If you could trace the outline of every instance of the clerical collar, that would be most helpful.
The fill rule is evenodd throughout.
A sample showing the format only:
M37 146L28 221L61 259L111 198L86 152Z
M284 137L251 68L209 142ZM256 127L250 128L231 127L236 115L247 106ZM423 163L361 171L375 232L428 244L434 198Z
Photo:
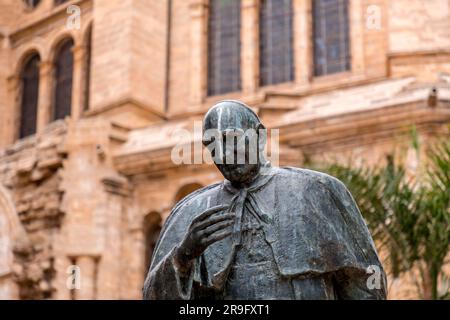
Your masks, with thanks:
M223 185L226 190L233 194L237 193L243 189L247 189L249 191L253 191L262 187L273 178L274 174L273 173L273 169L269 161L267 161L262 165L258 174L256 178L246 187L241 187L239 188L234 186L229 180L225 179L224 180Z

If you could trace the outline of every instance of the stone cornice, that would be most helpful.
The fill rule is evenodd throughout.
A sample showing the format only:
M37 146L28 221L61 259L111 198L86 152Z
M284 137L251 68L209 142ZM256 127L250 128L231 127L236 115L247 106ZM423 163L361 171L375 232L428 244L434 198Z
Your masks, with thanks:
M47 24L49 20L56 19L63 16L67 14L66 12L68 4L75 5L84 6L88 3L93 1L91 0L74 0L66 4L54 7L51 11L39 16L39 17L28 22L13 30L9 33L9 37L11 38L13 42L21 38L29 32L33 30L38 29L43 26Z
M130 104L136 107L154 115L154 116L163 120L167 118L164 113L156 109L156 107L145 104L140 102L135 99L127 97L123 97L125 98L118 99L111 103L108 103L85 112L83 115L89 117L98 115L112 110L118 108L122 107L127 104Z
M286 143L292 147L304 149L326 150L332 147L339 147L340 144L347 144L352 140L363 139L370 136L372 141L380 137L387 135L391 138L396 134L401 134L409 132L412 125L418 126L431 126L435 124L441 124L450 123L450 104L441 102L439 107L430 109L424 101L417 101L417 102L387 107L375 110L368 110L357 112L320 118L313 120L307 120L285 126L280 128L280 137L281 143ZM362 143L356 143L358 146Z
M430 50L411 51L399 52L394 52L388 53L388 58L392 59L401 58L421 57L432 56L434 57L440 55L450 55L450 48L440 48L442 49Z
M157 150L142 150L142 152L137 152L130 154L119 155L114 158L114 164L117 170L121 173L127 176L131 176L139 174L156 172L176 167L179 167L171 161L171 153L172 147L167 147Z
M380 108L356 111L337 115L322 115L314 119L307 119L280 126L280 145L307 151L306 149L325 150L331 147L348 146L352 140L361 139L365 137L371 137L366 141L374 141L387 136L392 138L394 134L402 134L408 132L413 124L417 126L429 126L450 123L450 103L446 100L440 100L436 108L429 107L424 99L419 99L404 104L390 105ZM178 167L171 160L171 153L172 147L165 146L164 148L135 150L131 153L120 153L115 156L114 161L116 168L122 173L128 176L139 174L148 174Z

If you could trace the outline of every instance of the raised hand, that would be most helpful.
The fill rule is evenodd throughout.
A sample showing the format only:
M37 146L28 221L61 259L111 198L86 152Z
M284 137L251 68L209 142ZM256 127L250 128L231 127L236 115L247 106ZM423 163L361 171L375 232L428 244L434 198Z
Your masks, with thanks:
M192 261L201 255L208 246L228 236L232 233L232 228L228 228L234 223L234 214L230 213L224 213L223 211L227 209L228 205L220 205L211 208L203 212L192 221L189 227L185 237L175 252L175 258L177 261L180 268L185 270L188 269Z

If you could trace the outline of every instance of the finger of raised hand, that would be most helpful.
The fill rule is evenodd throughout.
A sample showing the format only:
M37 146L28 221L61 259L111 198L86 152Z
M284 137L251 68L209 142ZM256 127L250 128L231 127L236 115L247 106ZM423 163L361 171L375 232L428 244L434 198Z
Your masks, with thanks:
M201 221L207 218L211 215L217 212L219 212L225 210L230 206L226 205L217 205L219 206L215 206L201 213L200 215L193 219L193 222L196 223Z
M224 221L230 220L234 220L234 214L230 213L224 213L226 214L220 213L221 214L217 213L215 215L209 216L209 218L205 220L198 222L194 224L193 229L195 231L199 231L209 227L210 226L219 222Z
M232 230L231 228L223 230L224 229L222 229L210 235L202 240L202 244L206 246L208 246L229 236L232 234Z
M202 238L203 237L207 237L212 234L216 232L224 229L232 225L235 222L232 220L227 220L225 221L219 222L212 225L208 227L201 231L200 230Z

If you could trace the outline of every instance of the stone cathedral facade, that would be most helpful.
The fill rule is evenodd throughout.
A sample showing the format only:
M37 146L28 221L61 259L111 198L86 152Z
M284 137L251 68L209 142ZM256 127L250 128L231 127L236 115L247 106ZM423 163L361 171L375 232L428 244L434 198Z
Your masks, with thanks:
M197 145L201 138L194 134L194 125L215 102L224 99L239 99L252 106L269 129L279 129L280 165L302 166L307 159L313 161L352 159L355 164L374 164L384 160L387 153L399 148L408 154L410 126L415 125L421 140L426 142L449 134L450 114L450 0L59 0L0 0L0 299L140 299L143 281L160 228L175 203L194 190L222 179L217 170L208 164L175 164L172 158L173 147L180 144ZM414 297L405 281L392 280L390 297ZM176 132L193 132L178 138Z

